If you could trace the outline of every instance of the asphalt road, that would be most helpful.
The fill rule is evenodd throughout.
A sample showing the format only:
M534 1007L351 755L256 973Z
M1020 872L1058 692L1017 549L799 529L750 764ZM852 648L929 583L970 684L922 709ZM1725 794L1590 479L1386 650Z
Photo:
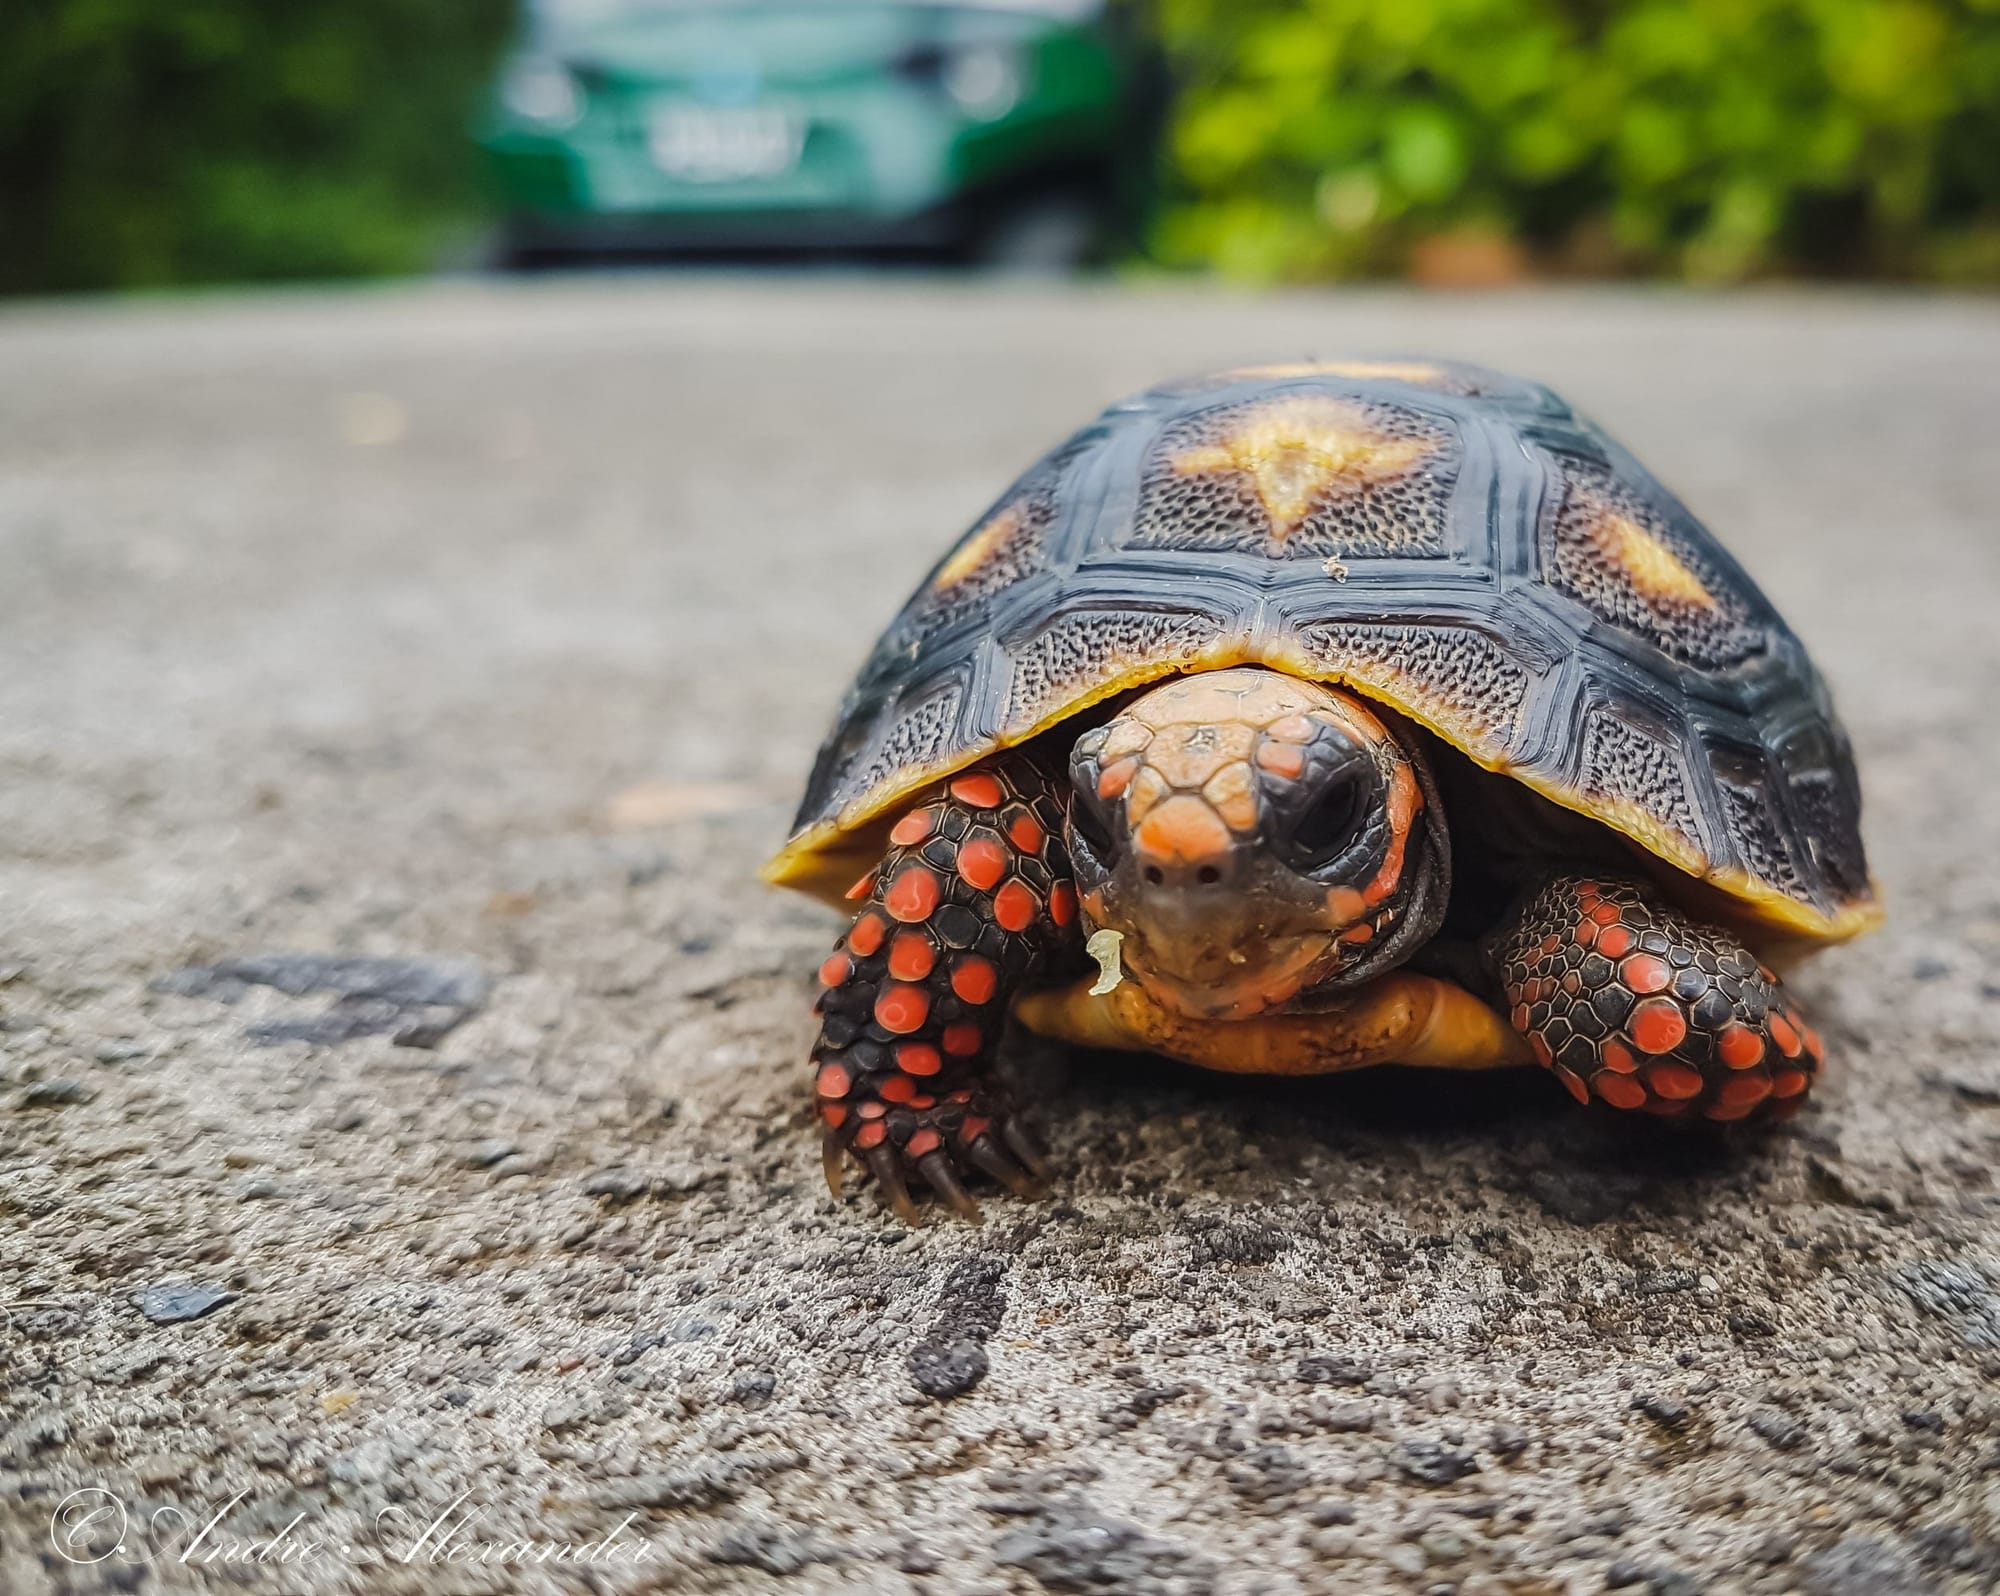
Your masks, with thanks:
M2000 1577L2000 802L2000 539L2000 304L1890 297L1223 295L890 281L659 279L439 287L0 312L0 1410L0 1589L266 1591L1599 1592L1984 1590ZM1817 962L1797 982L1840 1062L1809 1114L1759 1149L1711 1158L1592 1120L1536 1074L1442 1083L1396 1075L1278 1087L1021 1044L1012 1055L1063 1177L1055 1202L990 1201L987 1227L900 1230L866 1192L828 1199L802 1097L810 974L836 929L827 912L756 886L846 674L935 554L1025 462L1113 397L1169 374L1260 358L1401 351L1461 356L1549 379L1628 441L1725 536L1819 654L1858 746L1889 928ZM917 1389L916 1354L986 1376L955 1400Z

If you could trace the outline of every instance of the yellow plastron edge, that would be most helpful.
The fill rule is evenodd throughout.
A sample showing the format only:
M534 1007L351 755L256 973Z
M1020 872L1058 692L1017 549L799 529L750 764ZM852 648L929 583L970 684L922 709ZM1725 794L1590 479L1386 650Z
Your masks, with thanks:
M1024 731L977 746L945 765L910 768L849 805L836 820L820 823L796 835L760 871L762 879L839 905L852 884L882 860L893 808L999 749L1024 744L1095 704L1166 676L1258 663L1300 678L1342 686L1431 730L1480 767L1518 781L1559 806L1593 818L1691 878L1688 894L1714 918L1765 941L1818 944L1844 941L1880 924L1884 914L1875 891L1828 914L1738 870L1711 866L1697 844L1628 800L1604 798L1562 787L1508 762L1489 733L1450 720L1446 706L1423 700L1392 672L1368 680L1350 672L1331 673L1278 648L1259 658L1234 638L1191 659L1138 665L1082 695Z

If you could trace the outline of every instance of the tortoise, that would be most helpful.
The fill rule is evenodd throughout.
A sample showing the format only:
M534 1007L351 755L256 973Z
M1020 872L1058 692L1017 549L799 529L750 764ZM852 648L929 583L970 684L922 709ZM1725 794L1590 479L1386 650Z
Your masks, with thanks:
M1544 386L1461 363L1379 359L1253 366L1166 384L1117 404L1026 472L938 563L874 646L819 753L790 839L763 874L847 907L854 918L820 969L812 1085L831 1188L852 1154L908 1220L913 1176L969 1219L973 1170L1027 1194L1046 1173L990 1067L1008 1013L1037 1033L1094 1047L1142 1049L1218 1070L1306 1075L1390 1062L1459 1070L1539 1063L1579 1102L1691 1121L1776 1121L1801 1107L1825 1050L1773 968L1876 923L1851 746L1804 646L1721 543L1626 451Z

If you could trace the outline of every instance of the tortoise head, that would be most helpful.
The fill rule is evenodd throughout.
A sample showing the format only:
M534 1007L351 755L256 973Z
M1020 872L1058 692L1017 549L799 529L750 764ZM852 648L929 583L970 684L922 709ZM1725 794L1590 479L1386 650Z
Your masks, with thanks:
M1072 751L1068 840L1084 912L1092 927L1122 933L1122 964L1158 1001L1196 1018L1243 1018L1356 986L1399 963L1436 930L1449 886L1448 842L1421 756L1354 695L1257 666L1172 678L1126 704L1114 719L1080 736Z

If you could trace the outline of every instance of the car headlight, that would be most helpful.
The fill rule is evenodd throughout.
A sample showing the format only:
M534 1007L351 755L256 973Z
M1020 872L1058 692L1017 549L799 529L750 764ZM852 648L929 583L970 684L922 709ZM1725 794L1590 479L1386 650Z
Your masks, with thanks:
M513 64L503 77L500 92L501 101L511 113L523 120L554 129L568 128L579 119L582 109L582 94L572 74L557 62L544 59L524 59Z
M996 120L1011 111L1021 99L1024 69L1016 51L998 46L977 44L950 53L943 62L940 80L945 92L965 113L984 120Z

